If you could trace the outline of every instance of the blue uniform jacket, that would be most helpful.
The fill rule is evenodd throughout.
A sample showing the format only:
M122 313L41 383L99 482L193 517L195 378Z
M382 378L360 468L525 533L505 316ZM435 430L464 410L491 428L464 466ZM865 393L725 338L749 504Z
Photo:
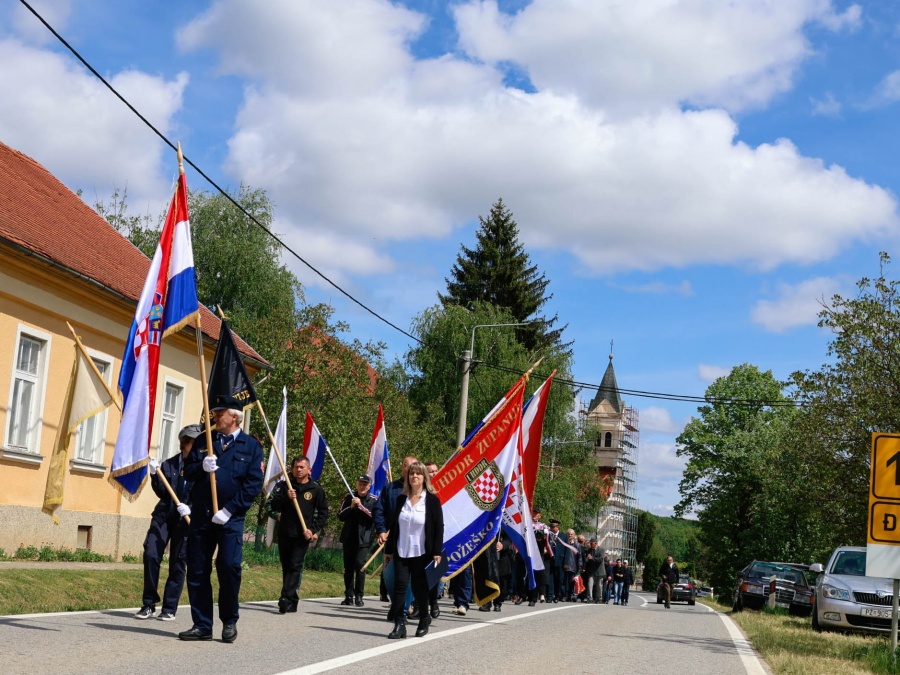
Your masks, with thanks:
M159 477L159 473L163 474L172 488L180 502L190 505L190 493L192 486L192 482L181 477L182 461L180 452L161 463L157 474L151 476L151 487L160 500L154 508L152 516L162 516L166 518L180 518L175 505Z
M218 507L231 513L232 520L242 519L263 488L263 450L257 438L241 432L225 452L221 450L221 435L214 431L213 436L214 453L218 459L218 469L215 473L216 479ZM192 516L211 518L213 514L210 483L207 472L203 470L202 463L207 454L205 434L198 437L186 459L184 469L184 478L194 481L191 496Z

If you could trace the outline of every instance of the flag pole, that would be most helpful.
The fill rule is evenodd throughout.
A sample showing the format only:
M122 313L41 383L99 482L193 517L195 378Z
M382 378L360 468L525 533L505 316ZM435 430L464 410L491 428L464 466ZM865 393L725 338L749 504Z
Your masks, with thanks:
M335 466L351 497L353 497L353 492L348 483L341 469L331 451L329 447L326 442L326 450L328 454Z
M121 412L122 406L117 396L113 391L100 372L93 360L87 352L79 337L70 323L66 320L66 324L72 334L78 348L81 352L97 378L102 384L113 402ZM176 505L180 503L167 480L163 474L159 471L159 476L163 484ZM185 517L186 522L190 523L189 517Z
M367 561L362 565L360 569L363 570L367 569L368 567L384 548L384 544L381 544Z
M202 398L203 402L205 436L207 445L207 457L215 457L214 453L210 420L210 414L207 388L208 388L205 360L202 339L202 332L201 315L198 310L195 320L195 328L197 340L198 357L200 368ZM217 488L215 472L209 472L211 496L214 514L219 511L217 496ZM180 142L177 142L177 154L179 175L184 175L183 155Z
M275 451L275 455L280 463L282 474L289 487L291 485L284 461L281 456L280 452L266 416L261 403L257 397L256 404L264 423L271 443ZM292 501L304 531L309 529L301 512L297 498L295 496Z
M379 566L374 569L369 575L369 579L374 579L378 572L383 568L383 564L379 564Z

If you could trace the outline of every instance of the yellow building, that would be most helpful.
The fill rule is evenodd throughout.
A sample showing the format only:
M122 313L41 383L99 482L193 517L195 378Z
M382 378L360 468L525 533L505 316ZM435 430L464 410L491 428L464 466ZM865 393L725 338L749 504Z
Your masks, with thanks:
M82 424L72 440L63 507L57 511L59 526L41 512L49 465L74 356L74 341L65 323L72 325L106 380L115 389L125 342L151 261L36 161L0 143L0 435L0 548L10 555L21 545L84 548L119 558L125 553L139 554L156 498L148 485L133 503L126 500L107 480L119 424L119 410L114 407ZM165 339L162 351L150 453L163 459L178 451L177 433L183 425L198 422L203 410L195 331L190 327ZM220 325L218 319L201 306L206 369L210 369ZM251 375L269 365L250 347L236 339Z

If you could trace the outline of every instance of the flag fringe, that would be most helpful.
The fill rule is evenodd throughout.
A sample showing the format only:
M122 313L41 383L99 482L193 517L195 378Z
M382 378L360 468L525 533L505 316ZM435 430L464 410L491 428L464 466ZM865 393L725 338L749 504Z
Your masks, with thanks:
M129 502L133 502L137 500L148 481L148 474L145 474L141 482L133 494L126 489L122 484L115 480L116 477L128 474L135 470L148 465L150 460L149 455L141 461L126 467L115 470L110 470L110 474L107 478L108 482L122 494Z
M186 316L177 323L167 328L163 334L163 339L168 336L181 330L189 324L192 323L196 323L199 318L200 320L200 312L199 309L194 312Z

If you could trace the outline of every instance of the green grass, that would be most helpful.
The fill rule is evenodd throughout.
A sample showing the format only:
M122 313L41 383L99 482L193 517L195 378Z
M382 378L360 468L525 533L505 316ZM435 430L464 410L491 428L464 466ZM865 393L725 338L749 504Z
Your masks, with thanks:
M27 569L0 570L0 615L106 609L140 606L143 584L142 570L77 570ZM279 597L282 581L281 568L268 566L252 566L243 571L240 597L241 601L275 600ZM304 570L300 598L327 597L343 596L343 578L341 573ZM367 594L378 594L378 578L367 581ZM212 580L215 596L218 588L215 571ZM180 601L184 604L188 603L186 588ZM165 581L161 579L160 590Z
M732 607L704 599L699 601L727 614L740 626L754 646L776 675L820 675L824 673L855 675L859 673L900 674L900 668L892 663L890 637L859 634L844 634L829 632L817 633L811 629L811 619L789 616L786 611L756 611L730 612Z

